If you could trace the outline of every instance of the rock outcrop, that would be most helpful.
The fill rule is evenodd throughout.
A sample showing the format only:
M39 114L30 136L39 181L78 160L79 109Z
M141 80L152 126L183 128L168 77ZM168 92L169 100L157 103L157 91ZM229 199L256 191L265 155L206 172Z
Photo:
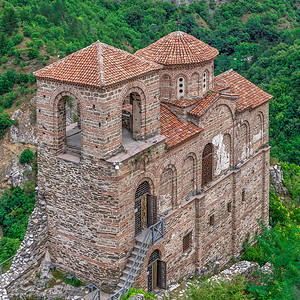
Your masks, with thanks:
M270 166L270 181L271 185L275 188L276 192L282 195L286 195L288 194L288 190L284 186L283 172L281 168L281 166L279 163L272 166Z

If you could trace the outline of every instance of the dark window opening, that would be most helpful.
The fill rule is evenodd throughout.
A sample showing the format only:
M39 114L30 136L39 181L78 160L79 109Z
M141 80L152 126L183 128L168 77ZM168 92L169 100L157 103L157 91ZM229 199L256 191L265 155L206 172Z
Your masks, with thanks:
M214 215L211 215L209 219L209 225L212 226L215 224L215 219Z
M206 185L212 181L212 172L213 164L212 155L212 151L213 147L211 143L210 143L206 145L203 151L202 158L202 186L204 186Z
M230 201L227 205L227 211L230 212L232 211L232 205Z
M183 237L183 252L185 252L189 250L191 248L192 244L192 232L189 233Z
M243 188L242 193L242 201L245 201L245 195L246 197L245 193L245 190Z

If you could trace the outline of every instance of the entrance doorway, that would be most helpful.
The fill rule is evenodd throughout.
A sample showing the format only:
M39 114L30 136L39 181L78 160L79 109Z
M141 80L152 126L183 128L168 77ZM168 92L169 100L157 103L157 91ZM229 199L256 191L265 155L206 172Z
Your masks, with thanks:
M150 187L149 182L145 181L140 184L135 193L135 236L139 235L143 230L149 227L157 222L157 198L150 194Z
M147 268L148 280L148 292L154 291L157 287L161 288L166 289L166 263L161 261L159 252L160 251L156 250L151 253L149 260Z

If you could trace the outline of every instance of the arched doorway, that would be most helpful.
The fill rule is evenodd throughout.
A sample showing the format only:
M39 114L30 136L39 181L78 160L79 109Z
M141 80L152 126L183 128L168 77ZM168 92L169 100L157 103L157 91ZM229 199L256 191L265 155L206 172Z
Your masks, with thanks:
M157 219L157 197L151 195L150 185L148 181L145 181L140 184L135 193L135 235L138 235L145 229L156 223Z
M155 288L159 287L165 289L166 289L166 263L161 261L159 252L160 251L156 250L152 252L148 261L147 271L148 277L147 276L148 286L148 292L155 290Z
M208 143L204 148L202 156L202 186L204 186L211 182L212 180L213 166L213 162L212 153L213 147L211 143Z

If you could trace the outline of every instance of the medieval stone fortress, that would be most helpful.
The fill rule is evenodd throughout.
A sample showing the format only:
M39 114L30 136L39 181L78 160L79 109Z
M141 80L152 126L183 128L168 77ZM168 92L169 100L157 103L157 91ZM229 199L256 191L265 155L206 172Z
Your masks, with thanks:
M97 41L93 44L56 62L35 73L38 86L37 96L38 152L39 173L38 178L39 196L44 198L47 217L47 238L44 246L49 252L53 264L62 271L75 273L78 278L97 283L112 291L116 291L127 285L144 286L149 292L158 287L164 288L183 277L198 272L205 272L204 266L212 260L221 266L239 253L247 234L255 235L260 228L258 219L268 224L269 166L268 126L268 112L271 96L232 70L214 77L214 60L218 54L217 50L184 32L176 31L162 38L145 48L137 51L134 55ZM70 110L72 117L69 123Z

